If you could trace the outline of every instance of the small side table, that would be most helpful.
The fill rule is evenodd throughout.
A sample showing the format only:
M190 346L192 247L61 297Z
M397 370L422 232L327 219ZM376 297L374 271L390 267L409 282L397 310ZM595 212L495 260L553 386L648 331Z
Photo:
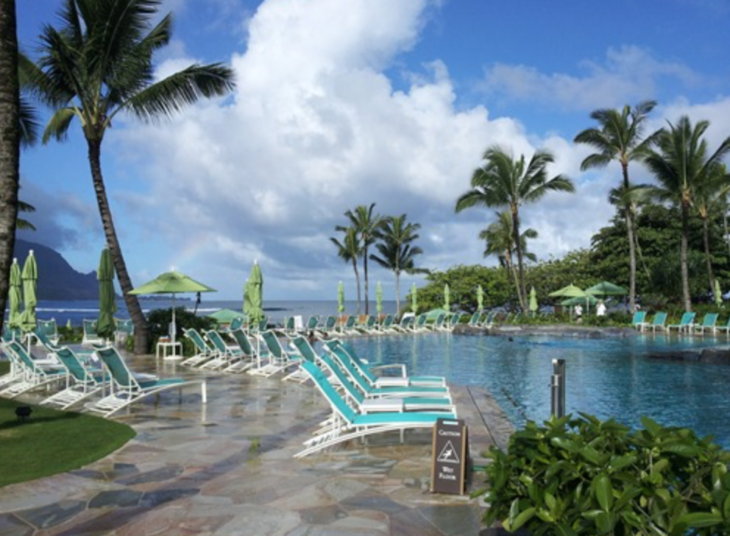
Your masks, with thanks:
M156 358L162 356L164 360L177 360L182 359L182 343L177 341L175 342L158 342L156 346Z

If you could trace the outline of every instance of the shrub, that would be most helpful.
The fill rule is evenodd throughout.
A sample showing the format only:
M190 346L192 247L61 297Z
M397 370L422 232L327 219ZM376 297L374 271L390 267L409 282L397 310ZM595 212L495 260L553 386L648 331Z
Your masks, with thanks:
M216 323L214 319L205 316L200 317L182 307L175 308L176 324L176 340L182 343L183 347L183 355L187 356L195 354L195 348L191 341L184 336L183 329L189 329L193 328L202 333L215 327ZM168 327L172 320L172 309L157 309L150 312L147 317L150 327L150 335L151 347L150 351L153 351L160 337L168 335Z
M80 327L69 327L62 325L58 325L58 332L61 341L65 344L80 343L83 338L83 329Z
M494 460L486 469L489 488L477 491L474 495L484 494L489 506L484 518L490 526L498 519L509 532L524 527L535 535L665 535L669 536L730 534L730 475L728 469L730 454L711 442L711 438L698 439L690 429L662 427L647 417L641 418L644 429L633 432L612 419L604 422L590 415L580 414L580 418L552 418L540 426L531 422L510 437L506 453L493 446L487 456Z

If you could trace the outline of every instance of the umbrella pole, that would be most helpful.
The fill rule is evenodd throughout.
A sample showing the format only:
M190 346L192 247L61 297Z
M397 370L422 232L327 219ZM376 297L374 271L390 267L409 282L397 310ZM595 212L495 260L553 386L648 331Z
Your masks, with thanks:
M172 292L172 320L171 335L170 333L172 344L172 350L174 354L175 343L176 341L176 329L175 314L176 294Z

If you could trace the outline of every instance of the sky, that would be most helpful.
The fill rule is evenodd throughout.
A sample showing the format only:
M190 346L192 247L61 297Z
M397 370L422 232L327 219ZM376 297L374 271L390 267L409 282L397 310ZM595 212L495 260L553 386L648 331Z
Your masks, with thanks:
M730 134L730 3L725 0L614 0L610 2L561 1L403 0L163 0L159 16L172 11L175 23L172 42L155 57L158 80L191 64L221 62L235 70L236 90L226 97L201 102L170 119L147 125L130 116L119 116L103 142L102 168L118 234L134 286L174 268L219 290L216 299L238 299L253 262L259 260L265 279L265 299L336 299L337 281L344 281L348 298L356 296L353 268L339 259L329 237L338 236L334 226L347 224L344 211L375 202L379 215L405 215L420 226L421 267L442 270L457 264L496 264L496 259L483 258L479 231L495 220L494 210L476 209L454 214L455 200L470 188L470 178L488 147L498 145L529 158L536 149L548 149L556 156L549 175L566 174L576 183L576 194L555 193L522 208L522 222L540 233L530 248L542 259L561 256L573 249L590 247L590 238L615 214L607 193L621 180L618 166L582 173L579 165L591 150L571 142L579 131L594 126L589 113L598 108L618 108L650 99L659 101L646 129L652 131L684 115L712 122L706 136L712 149ZM25 150L21 157L21 198L38 208L29 218L39 230L18 232L20 237L56 248L81 272L95 270L104 240L83 139L77 122L65 143L54 142ZM17 2L19 40L24 51L34 58L43 25L59 25L56 1ZM371 286L382 280L386 300L394 295L393 274L371 264ZM636 182L651 182L651 176L638 165L632 173ZM401 285L402 293L424 279L405 275ZM44 123L50 113L38 110Z

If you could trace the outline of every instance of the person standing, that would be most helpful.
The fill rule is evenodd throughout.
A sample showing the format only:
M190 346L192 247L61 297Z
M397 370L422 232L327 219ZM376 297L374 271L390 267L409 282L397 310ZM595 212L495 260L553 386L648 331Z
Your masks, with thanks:
M602 300L599 300L596 309L596 314L599 318L606 315L606 306Z

